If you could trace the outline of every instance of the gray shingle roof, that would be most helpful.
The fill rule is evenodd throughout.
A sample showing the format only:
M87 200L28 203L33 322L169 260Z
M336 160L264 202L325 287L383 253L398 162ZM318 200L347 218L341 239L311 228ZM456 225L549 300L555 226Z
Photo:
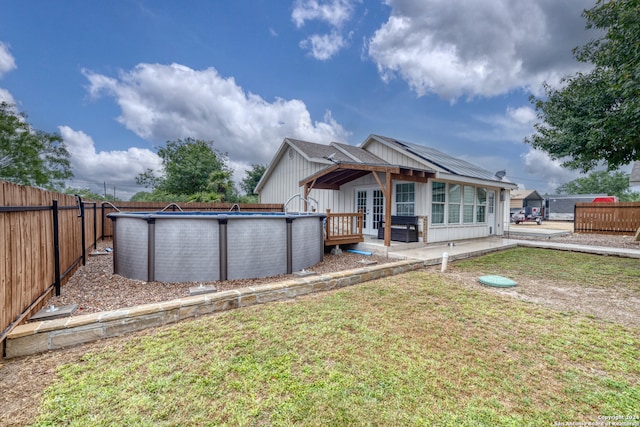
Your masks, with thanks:
M388 162L369 152L361 148L342 143L333 142L327 145L287 138L287 141L311 159L326 159L330 156L333 161L338 162L362 163L369 164L388 164Z
M334 147L327 145L287 138L287 141L294 146L311 159L320 159L332 156L333 161L342 162L353 162L353 159Z
M354 146L342 143L332 142L331 145L341 150L346 152L356 161L361 163L372 164L389 164L388 162L373 154L359 147Z

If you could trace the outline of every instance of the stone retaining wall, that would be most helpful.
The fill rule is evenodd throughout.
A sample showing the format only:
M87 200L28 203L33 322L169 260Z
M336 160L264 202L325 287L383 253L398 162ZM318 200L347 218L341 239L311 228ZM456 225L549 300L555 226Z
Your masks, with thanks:
M405 260L392 263L371 266L341 272L295 279L277 283L228 291L205 294L158 303L149 304L116 310L45 321L28 323L17 327L7 336L6 347L6 357L10 358L72 346L163 325L198 316L247 306L292 298L316 292L340 288L379 278L390 276L421 268L425 262L417 260Z

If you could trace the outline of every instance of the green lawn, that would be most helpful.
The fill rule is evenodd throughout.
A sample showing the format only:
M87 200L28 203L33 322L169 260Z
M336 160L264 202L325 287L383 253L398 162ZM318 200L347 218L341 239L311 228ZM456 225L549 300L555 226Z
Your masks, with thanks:
M455 267L464 270L483 272L487 274L511 275L540 278L548 278L557 281L564 281L591 287L607 287L621 285L640 293L640 260L632 258L608 257L599 255L534 248L516 248L511 250L496 252L482 257L456 262Z
M46 391L41 415L35 425L309 425L542 426L562 422L595 422L600 415L639 416L640 403L640 331L574 314L563 313L460 285L437 273L415 272L283 303L254 306L158 329L143 337L130 338L118 351L86 354L81 362L59 367L57 380ZM534 253L518 249L501 253L503 266L514 269L514 276L531 274L517 265ZM624 269L611 267L609 280L626 280ZM484 268L485 257L465 262L462 268ZM597 262L605 270L618 258L600 257ZM554 260L576 255L554 251ZM576 280L587 272L567 275L566 280ZM576 268L575 261L567 261L567 268ZM544 274L557 274L552 268Z

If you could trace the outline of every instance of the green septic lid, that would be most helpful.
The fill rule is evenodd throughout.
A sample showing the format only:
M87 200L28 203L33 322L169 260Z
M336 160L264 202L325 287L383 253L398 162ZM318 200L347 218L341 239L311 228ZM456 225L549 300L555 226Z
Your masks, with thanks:
M478 279L480 283L490 286L497 287L511 287L516 286L516 282L510 279L501 276L491 275L486 275L488 276L483 276Z

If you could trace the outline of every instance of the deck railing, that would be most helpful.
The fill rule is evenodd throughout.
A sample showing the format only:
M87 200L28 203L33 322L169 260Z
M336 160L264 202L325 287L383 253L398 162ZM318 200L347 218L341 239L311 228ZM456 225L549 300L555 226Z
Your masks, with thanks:
M363 215L362 211L355 213L333 213L327 208L326 215L325 240L325 246L330 246L342 244L347 244L363 242Z

